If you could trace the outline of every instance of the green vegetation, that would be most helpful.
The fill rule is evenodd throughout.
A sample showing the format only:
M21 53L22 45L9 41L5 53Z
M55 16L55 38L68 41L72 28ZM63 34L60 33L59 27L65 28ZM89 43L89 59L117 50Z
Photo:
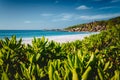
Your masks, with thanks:
M51 41L49 43L48 40L43 37L44 38L37 38L39 39L34 38L32 42L32 45L26 45L21 43L22 39L18 41L17 41L15 36L12 36L11 39L5 38L4 40L0 40L0 75L1 80L51 80L120 80L120 25L115 25L117 26L113 26L110 30L104 31L99 34L93 35L89 37L86 37L84 40L80 41L78 40L74 42L68 43L64 43L62 44Z
M93 32L106 30L111 28L111 26L116 26L114 25L120 24L120 16L118 17L107 20L99 21L92 22L90 23L80 24L68 27L69 28L65 28L65 30L70 31L93 31L91 32L95 31Z

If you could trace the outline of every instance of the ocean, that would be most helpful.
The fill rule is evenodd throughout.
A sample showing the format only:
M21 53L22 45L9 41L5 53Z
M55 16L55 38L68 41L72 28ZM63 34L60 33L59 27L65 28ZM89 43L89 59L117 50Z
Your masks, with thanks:
M44 30L0 30L0 39L2 39L6 37L10 38L12 35L16 35L17 38L31 38L36 37L49 36L55 36L64 35L68 35L81 34L90 34L95 32L72 32L62 31L58 31Z

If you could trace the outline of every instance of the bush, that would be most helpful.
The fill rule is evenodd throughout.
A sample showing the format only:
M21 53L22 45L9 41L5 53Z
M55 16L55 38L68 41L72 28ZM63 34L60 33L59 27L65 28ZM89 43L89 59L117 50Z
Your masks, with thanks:
M120 72L120 25L118 25L113 27L113 28L106 31L104 31L99 34L93 35L84 39L85 40L80 41L78 40L74 42L61 44L53 41L48 42L48 40L43 37L44 38L37 38L39 39L34 38L33 42L32 40L32 45L26 45L22 44L22 38L18 41L14 35L10 39L6 38L4 40L0 40L0 72L1 80L7 80L12 79L12 80L16 79L23 80L23 79L28 80L44 80L48 79L53 80L110 80L108 79L115 80L119 80Z

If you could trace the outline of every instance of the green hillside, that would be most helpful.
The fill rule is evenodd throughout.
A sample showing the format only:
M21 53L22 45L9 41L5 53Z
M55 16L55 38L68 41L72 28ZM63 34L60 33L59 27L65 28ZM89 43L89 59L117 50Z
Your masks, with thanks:
M70 31L89 31L94 32L99 31L106 30L110 28L110 26L114 26L115 25L120 24L120 16L118 17L107 20L97 21L83 24L80 24L68 27L69 28L65 28L65 30Z

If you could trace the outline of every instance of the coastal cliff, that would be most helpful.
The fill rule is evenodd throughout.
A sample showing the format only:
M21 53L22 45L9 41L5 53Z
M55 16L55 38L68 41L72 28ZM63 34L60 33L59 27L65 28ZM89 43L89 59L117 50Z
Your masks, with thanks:
M64 30L69 31L75 32L86 31L93 32L97 32L109 29L111 27L109 26L114 26L120 24L120 16L118 17L116 17L108 20L96 21L88 23L75 25L69 27L64 29Z

